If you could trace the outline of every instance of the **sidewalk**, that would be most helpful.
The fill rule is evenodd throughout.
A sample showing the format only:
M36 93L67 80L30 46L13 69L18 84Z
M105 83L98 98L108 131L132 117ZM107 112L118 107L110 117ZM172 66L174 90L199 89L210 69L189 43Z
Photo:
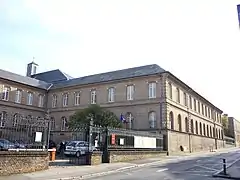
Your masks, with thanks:
M235 151L238 149L236 148L230 148L228 149L221 149L216 152L206 152L188 153L178 156L169 156L156 158L152 158L132 161L130 162L115 163L107 164L102 164L94 166L71 166L64 160L60 160L55 162L54 164L59 164L54 166L50 166L48 170L31 173L22 174L20 175L16 175L5 177L0 177L0 180L70 180L74 178L81 179L85 179L85 178L101 176L122 171L129 169L140 167L148 166L152 165L156 163L165 163L177 161L182 160L191 159L197 157L210 156L226 152Z

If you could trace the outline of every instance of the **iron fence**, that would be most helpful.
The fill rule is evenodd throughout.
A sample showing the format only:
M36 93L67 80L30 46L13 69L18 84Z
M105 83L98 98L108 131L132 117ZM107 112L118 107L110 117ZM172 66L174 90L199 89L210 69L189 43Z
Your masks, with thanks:
M46 118L21 117L22 118L19 118L17 122L13 123L6 123L4 126L0 127L0 150L23 149L27 150L28 149L44 149L48 148L49 135L50 125L49 120ZM11 117L9 117L7 122L11 122Z

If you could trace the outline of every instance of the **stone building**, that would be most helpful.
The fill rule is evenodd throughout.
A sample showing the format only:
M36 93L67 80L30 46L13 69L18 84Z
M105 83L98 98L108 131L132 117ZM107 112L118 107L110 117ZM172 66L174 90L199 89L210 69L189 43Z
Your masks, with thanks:
M43 116L49 110L52 124L52 130L64 133L67 129L67 123L70 117L76 110L84 108L91 104L97 104L114 112L117 116L124 115L127 121L126 128L139 130L154 131L159 131L165 135L168 149L169 152L182 150L193 151L206 150L210 148L218 148L223 147L223 132L221 122L221 117L222 111L183 82L171 73L154 64L93 75L77 78L73 78L59 70L55 70L36 74L37 67L37 63L29 63L28 68L27 77L2 70L0 70L0 90L1 94L0 107L0 126L4 126L8 123L14 123L5 121L9 115L16 124L18 116Z
M233 117L228 117L228 130L230 137L233 137L235 141L235 145L237 146L240 146L240 122L236 119Z

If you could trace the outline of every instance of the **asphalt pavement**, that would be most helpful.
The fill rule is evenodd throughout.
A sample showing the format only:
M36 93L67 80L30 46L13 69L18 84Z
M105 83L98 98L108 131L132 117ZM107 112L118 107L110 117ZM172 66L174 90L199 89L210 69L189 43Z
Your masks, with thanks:
M222 169L222 159L225 158L227 162L227 165L229 165L235 161L240 158L240 150L236 151L227 153L223 153L209 157L199 157L183 160L167 163L160 163L145 167L125 171L112 174L106 176L96 177L92 178L91 180L130 180L221 180L225 178L215 178L211 176Z

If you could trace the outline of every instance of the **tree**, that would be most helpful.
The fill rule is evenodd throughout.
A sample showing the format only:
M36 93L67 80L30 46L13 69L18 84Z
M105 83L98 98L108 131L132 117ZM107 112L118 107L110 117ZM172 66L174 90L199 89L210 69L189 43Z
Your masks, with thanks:
M93 124L96 125L104 127L114 127L118 128L122 127L122 124L119 118L112 112L105 109L104 109L98 105L90 105L89 107L81 110L76 111L70 118L69 127L71 129L79 128L85 126L89 126L91 118L93 119Z
M222 123L223 127L224 135L229 136L231 136L229 131L228 124L228 115L226 114L225 113L222 117Z

